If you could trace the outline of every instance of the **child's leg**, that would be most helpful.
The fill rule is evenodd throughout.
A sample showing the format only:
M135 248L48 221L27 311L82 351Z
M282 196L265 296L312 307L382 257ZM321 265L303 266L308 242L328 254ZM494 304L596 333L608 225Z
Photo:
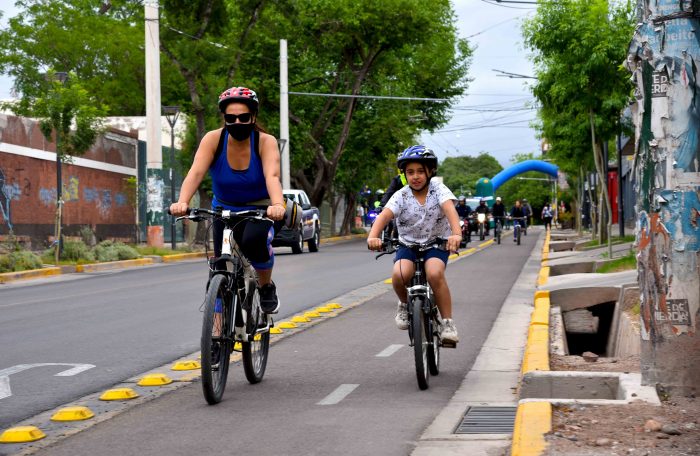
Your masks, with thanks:
M445 276L446 265L440 258L428 258L425 264L427 278L435 296L436 304L443 319L448 319L452 318L452 313L451 296Z
M406 286L411 284L410 283L414 273L415 267L412 261L405 259L400 259L394 263L392 278L392 285L401 303L406 303L407 297Z

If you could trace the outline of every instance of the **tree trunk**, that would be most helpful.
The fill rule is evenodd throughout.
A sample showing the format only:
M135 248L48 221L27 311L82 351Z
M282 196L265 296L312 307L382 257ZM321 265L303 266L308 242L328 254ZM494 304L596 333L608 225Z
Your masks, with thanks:
M579 205L577 207L576 216L576 220L577 228L579 236L583 235L582 214L584 198L584 187L583 189L584 181L583 177L584 175L582 165L579 169L579 181L577 187L577 192Z
M355 213L356 209L356 192L346 192L346 199L347 203L344 214L343 221L341 228L341 235L346 235L351 233L351 227L354 226Z
M634 169L636 179L638 267L642 329L641 367L643 385L660 385L667 391L681 394L696 393L700 383L700 275L698 268L700 257L700 203L697 192L700 185L700 153L697 145L700 132L698 108L699 84L696 76L700 51L698 47L696 30L700 29L697 1L686 11L681 10L683 3L638 1L641 18L630 47L630 56L626 63L636 83L637 102L632 106L632 115L635 125L636 154Z
M599 206L600 213L601 231L600 243L607 241L609 258L612 258L612 246L611 242L612 220L612 212L610 200L607 187L607 176L604 175L603 168L603 161L601 147L596 141L594 118L594 113L592 109L589 112L589 117L594 159L596 170L605 204ZM603 235L603 222L607 217L605 235ZM604 208L608 217L603 216Z

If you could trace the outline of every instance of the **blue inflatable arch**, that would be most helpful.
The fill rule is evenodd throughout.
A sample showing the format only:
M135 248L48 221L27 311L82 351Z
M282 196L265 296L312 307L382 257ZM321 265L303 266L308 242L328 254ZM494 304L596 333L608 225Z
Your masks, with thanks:
M501 185L517 175L530 171L538 171L549 175L556 178L558 174L558 167L550 163L538 160L528 160L516 164L510 167L505 169L492 178L491 183L492 181L494 193Z

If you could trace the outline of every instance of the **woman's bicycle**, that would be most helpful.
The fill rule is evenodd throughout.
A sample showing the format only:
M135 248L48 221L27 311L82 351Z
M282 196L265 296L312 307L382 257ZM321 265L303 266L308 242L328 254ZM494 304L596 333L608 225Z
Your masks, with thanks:
M261 310L256 271L241 252L232 235L236 225L248 219L264 220L269 221L265 216L265 210L261 209L239 211L219 210L215 211L199 208L190 208L186 216L179 217L175 220L189 219L198 222L205 220L221 220L224 224L221 256L208 258L210 273L203 306L203 320L201 338L201 364L203 393L207 402L212 405L221 402L225 388L228 374L230 356L232 351L241 351L244 369L247 380L252 384L260 382L264 375L267 364L271 329L274 325L272 318Z
M408 296L407 300L409 325L408 329L410 344L414 349L414 355L418 387L422 390L428 389L430 375L437 376L439 373L440 353L441 342L439 336L439 329L441 320L425 271L425 252L433 248L445 249L446 241L441 238L424 244L404 244L395 238L383 244L383 252L377 255L377 259L384 255L394 253L399 246L410 248L416 253L415 272L407 291Z

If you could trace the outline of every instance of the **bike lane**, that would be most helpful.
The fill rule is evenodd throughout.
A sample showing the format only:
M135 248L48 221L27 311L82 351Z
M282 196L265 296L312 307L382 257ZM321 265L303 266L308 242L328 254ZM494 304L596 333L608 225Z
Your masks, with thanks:
M412 451L423 431L446 405L470 369L505 299L535 245L536 236L528 236L523 245L518 247L506 242L500 246L494 245L449 265L447 275L454 301L454 314L461 340L457 350L442 349L441 375L431 378L430 390L419 391L416 383L412 349L408 344L407 332L396 330L393 321L396 300L388 285L384 294L273 345L265 378L259 385L248 385L239 364L232 366L223 402L213 407L205 404L199 382L139 406L39 452L53 455L93 453L106 454L189 454L206 450L253 452L259 454L406 454ZM369 253L366 261L375 261Z

